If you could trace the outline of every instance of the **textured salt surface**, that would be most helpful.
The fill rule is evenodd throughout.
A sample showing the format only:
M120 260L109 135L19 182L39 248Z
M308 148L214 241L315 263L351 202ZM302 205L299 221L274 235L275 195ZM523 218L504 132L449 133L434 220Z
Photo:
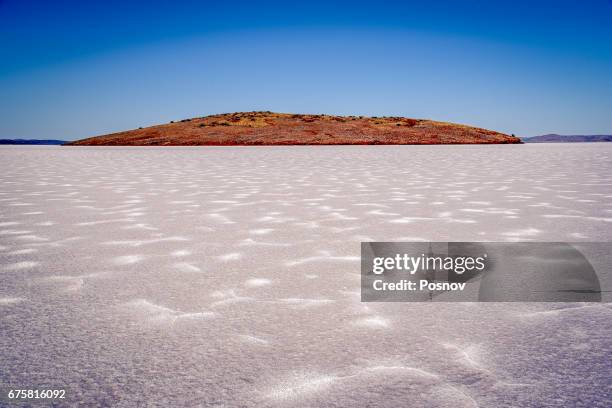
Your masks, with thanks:
M611 406L612 308L607 304L419 304L359 303L359 242L364 240L545 241L609 241L612 237L612 144L582 145L470 146L395 146L208 148L118 148L0 147L0 387L67 389L67 405L93 405L313 407L317 406L424 407Z

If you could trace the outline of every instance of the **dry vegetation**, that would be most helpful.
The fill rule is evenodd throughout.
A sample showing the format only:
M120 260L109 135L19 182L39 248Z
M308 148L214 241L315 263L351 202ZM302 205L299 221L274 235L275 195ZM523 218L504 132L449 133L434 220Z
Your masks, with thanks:
M328 115L276 113L266 112L253 112L227 113L177 121L166 124L89 138L69 143L73 145L316 145L339 144L468 144L521 143L518 138L490 130L449 123L399 117L336 116Z

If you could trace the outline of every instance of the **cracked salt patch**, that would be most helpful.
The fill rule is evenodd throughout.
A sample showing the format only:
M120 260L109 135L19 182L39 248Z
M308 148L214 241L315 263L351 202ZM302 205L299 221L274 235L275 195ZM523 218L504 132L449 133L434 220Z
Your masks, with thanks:
M253 278L246 281L245 282L245 286L250 287L260 287L270 285L273 283L270 279L262 278Z
M360 241L517 241L611 241L609 222L612 211L612 145L571 145L475 146L379 146L216 148L0 148L0 380L9 384L67 389L68 405L136 406L140 405L281 407L356 406L472 407L609 406L611 308L608 304L438 303L360 303L359 278Z
M24 299L26 298L16 297L0 297L0 305L10 305L20 303L26 300Z
M31 269L36 267L40 264L39 262L29 261L20 261L22 262L9 263L2 266L2 269L6 271L11 271L24 270Z

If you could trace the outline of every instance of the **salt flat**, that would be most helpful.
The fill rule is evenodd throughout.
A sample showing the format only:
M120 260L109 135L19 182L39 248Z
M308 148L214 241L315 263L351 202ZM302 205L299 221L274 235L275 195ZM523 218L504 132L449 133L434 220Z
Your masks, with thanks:
M0 147L0 388L66 389L66 405L161 406L368 407L477 407L611 406L610 375L612 368L612 308L609 304L471 303L360 303L360 241L610 241L612 237L612 143L480 146L202 147L198 148Z

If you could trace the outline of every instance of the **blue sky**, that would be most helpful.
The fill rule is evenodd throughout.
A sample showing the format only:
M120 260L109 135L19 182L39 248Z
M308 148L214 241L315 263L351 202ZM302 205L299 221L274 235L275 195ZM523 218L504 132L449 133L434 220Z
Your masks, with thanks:
M583 134L612 133L612 0L535 1L309 2L193 2L169 1L121 2L0 0L0 137L74 139L214 113L251 110L366 115L399 115L464 123L524 136L546 133Z

